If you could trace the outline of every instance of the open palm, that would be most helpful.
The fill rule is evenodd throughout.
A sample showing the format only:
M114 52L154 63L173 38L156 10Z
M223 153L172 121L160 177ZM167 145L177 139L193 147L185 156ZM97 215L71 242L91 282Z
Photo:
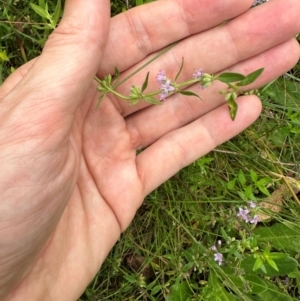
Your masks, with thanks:
M152 76L148 90L158 90L154 78L157 71L164 68L169 78L174 78L184 55L186 61L181 80L190 79L194 69L203 68L209 73L216 73L225 69L246 74L265 66L265 72L251 88L259 86L277 77L293 66L299 58L299 46L292 38L300 29L295 21L300 11L299 0L275 0L264 6L248 11L253 1L217 1L208 2L169 0L159 1L130 11L109 20L109 1L68 0L66 6L64 19L48 41L41 56L18 70L0 88L1 123L0 128L0 161L2 168L0 179L0 189L3 202L0 206L0 299L13 301L30 300L74 300L78 298L98 270L122 231L128 226L146 195L179 170L246 128L258 117L261 107L259 100L253 96L240 98L237 119L232 123L222 96L217 93L223 86L218 83L203 91L196 85L188 89L201 94L202 100L176 95L172 96L161 106L150 106L144 103L133 106L112 97L104 99L99 110L95 111L98 95L93 77L97 73L100 77L112 72L116 66L122 71L121 77L128 75L157 51L178 40L177 45L119 88L120 92L127 94L132 84L141 84L149 70ZM234 19L225 25L217 26L230 19ZM139 148L144 150L137 155Z

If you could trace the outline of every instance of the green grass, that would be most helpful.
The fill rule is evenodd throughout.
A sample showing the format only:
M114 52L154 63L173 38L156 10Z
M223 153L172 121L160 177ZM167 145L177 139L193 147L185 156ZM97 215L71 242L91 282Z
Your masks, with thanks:
M300 218L299 201L300 181L300 67L299 63L292 71L271 84L261 89L261 96L264 108L261 116L257 122L241 134L184 169L147 197L132 224L114 247L100 271L80 299L84 301L103 300L165 300L169 301L192 300L214 301L219 300L276 301L299 300L300 292L300 272L298 267L300 254ZM34 12L26 1L0 1L0 59L0 78L5 78L16 68L39 54L51 30L45 26L47 21ZM237 218L238 207L248 206L249 199L255 200L258 205L254 210L262 217L265 213L265 220L255 227L247 224ZM215 261L211 246L215 244L224 257L224 264L219 267ZM126 9L125 1L115 0L112 4L112 13L116 14ZM57 1L48 1L49 11L54 12ZM135 5L136 1L130 1L130 6ZM44 1L34 2L42 6ZM218 239L222 242L220 247L217 243Z

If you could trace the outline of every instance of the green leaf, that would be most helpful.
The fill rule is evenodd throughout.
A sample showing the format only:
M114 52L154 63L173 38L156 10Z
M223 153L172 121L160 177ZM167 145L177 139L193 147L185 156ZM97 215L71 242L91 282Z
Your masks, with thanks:
M266 88L263 94L264 97L268 97L272 99L273 103L267 104L271 107L280 108L282 108L283 105L285 109L287 106L288 108L293 110L296 112L300 112L299 104L300 86L298 82L279 78L276 82Z
M270 194L266 187L263 186L258 184L257 182L256 184L257 188L263 193L267 196L270 196Z
M288 274L289 279L290 278L297 278L299 275L299 271L294 271Z
M151 294L152 296L157 294L159 292L163 290L163 287L160 285L156 285L156 287L155 285L151 291Z
M237 82L237 86L244 86L248 85L252 83L261 75L264 70L264 68L260 68L262 69L259 69L253 72L246 76L246 78L242 80L238 83Z
M278 272L279 272L279 270L274 260L273 261L270 257L266 257L266 260L270 266Z
M291 134L290 133L290 128L288 125L286 126L283 125L277 128L274 128L270 134L268 139L272 142L274 146L278 147L284 145L284 144L286 141L287 135Z
M272 179L268 177L265 177L263 178L258 181L257 182L258 185L262 185L265 186L269 184L270 183L272 183Z
M48 8L48 4L46 1L45 6L44 10L45 10L47 14L47 18L49 18L50 17Z
M48 24L44 25L38 25L34 24L33 26L32 24L32 27L37 29L42 30L49 29L49 25Z
M241 185L244 186L245 186L246 182L246 179L244 174L242 170L239 170L238 177L238 179Z
M44 9L45 9L46 5L45 0L39 0L38 2L38 6ZM47 18L43 17L42 20L44 23L47 21Z
M235 177L234 179L228 182L227 184L227 188L230 190L234 190L235 189L236 179Z
M61 0L57 0L57 5L56 3L55 11L53 16L53 20L52 23L54 27L56 27L61 14Z
M31 8L40 16L43 18L47 18L48 20L49 16L49 13L44 9L37 5L33 3L30 3Z
M144 4L143 0L136 0L136 6Z
M172 286L171 287L171 293L167 296L166 301L186 301L191 295L192 297L192 292L190 287L187 281L183 281L175 284Z
M252 180L254 183L257 182L258 178L258 176L255 171L254 172L251 168L250 173L250 175Z
M157 105L161 105L164 103L160 101L159 101L153 97L148 96L143 98L146 102L147 102L151 104Z
M252 272L253 271L255 271L261 268L263 264L264 261L263 260L261 257L258 257L255 262L253 266Z
M297 271L298 267L298 264L296 260L288 255L289 254L275 252L270 254L268 257L274 261L278 269L279 270L276 270L272 267L268 265L265 265L266 273L267 276L272 277L281 276L285 276L295 271ZM246 255L244 260L243 260L241 264L241 268L244 269L246 275L251 274L253 274L253 267L256 261L253 257L254 256ZM258 270L254 273L259 274L262 272Z
M139 104L140 98L133 98L131 99L130 100L130 104L132 105L136 105L138 102Z
M230 249L226 252L228 252L228 257L230 257L231 258L233 254L239 259L241 260L243 259L237 250L238 250L237 246L236 245L232 245L228 248Z
M253 249L257 247L257 237L255 235L251 235L253 236L249 238L250 243L250 247Z
M284 260L288 258L292 258L286 253L272 252L271 254L270 252L268 256L270 256L268 257L274 260Z
M9 59L7 55L5 50L1 51L0 52L0 63L4 61L9 61Z
M267 272L266 268L264 264L262 264L260 268L266 275L267 273Z
M221 227L221 230L222 236L226 242L227 241L229 240L229 237L223 227Z
M251 199L255 199L255 197L253 193L252 185L248 185L245 189L244 194L245 192L245 197L250 200Z
M232 294L228 293L218 279L215 272L211 269L209 276L208 283L205 291L205 295L203 295L204 300L207 301L235 301L236 299Z
M120 74L119 70L116 66L115 69L114 74L112 79L113 81L113 83L117 80Z
M194 267L195 263L192 261L188 263L182 267L182 271L183 273L187 273L188 271Z
M270 252L270 246L268 245L266 245L263 251L263 255L264 257L269 256Z
M228 104L230 116L233 121L235 120L238 108L238 106L236 102L233 98L230 98L227 103Z
M142 91L141 89L142 94L146 89L148 85L149 73L151 72L148 72L145 80L142 86Z
M293 227L282 223L278 223L270 227L259 227L254 230L254 234L259 236L258 239L258 244L263 243L268 243L274 248L278 250L283 250L287 251L287 250L296 252L300 252L300 231L299 227Z
M123 275L123 278L129 282L130 283L136 283L137 281L137 280L134 276L130 275Z
M181 90L177 92L183 95L190 96L194 96L200 99L201 99L201 97L195 93L191 91L185 90Z
M184 63L184 57L182 57L182 61L179 71L176 76L175 78L175 82L176 82L182 71Z
M225 72L217 76L216 80L218 80L224 83L231 83L240 81L245 79L246 77L244 75L237 73L227 72Z

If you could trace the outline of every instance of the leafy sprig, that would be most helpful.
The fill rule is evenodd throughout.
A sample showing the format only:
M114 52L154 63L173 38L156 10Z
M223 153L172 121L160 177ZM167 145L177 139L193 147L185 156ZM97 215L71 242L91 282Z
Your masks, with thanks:
M182 63L174 81L172 81L166 77L165 71L161 70L156 77L157 81L161 86L158 90L148 93L145 92L148 86L150 73L148 72L144 81L141 87L134 85L131 87L129 95L123 95L116 91L120 84L131 77L151 62L147 63L124 79L120 82L116 82L120 74L118 68L115 68L115 72L114 76L108 75L101 80L97 77L96 79L99 84L97 89L100 93L97 109L99 108L101 102L106 95L110 93L121 99L129 101L133 106L141 101L145 101L151 104L159 105L170 96L176 93L179 93L186 96L192 96L202 99L199 95L186 89L186 87L199 83L203 89L208 87L215 81L219 81L227 84L227 88L219 93L223 94L228 105L231 119L235 120L237 114L238 108L236 100L239 95L250 94L258 94L258 90L253 90L246 92L242 91L242 87L252 84L263 72L264 68L261 68L251 73L246 76L240 73L228 72L224 72L218 75L213 75L205 73L199 68L193 75L193 79L179 83L178 79L183 69L184 63L184 59L182 59Z

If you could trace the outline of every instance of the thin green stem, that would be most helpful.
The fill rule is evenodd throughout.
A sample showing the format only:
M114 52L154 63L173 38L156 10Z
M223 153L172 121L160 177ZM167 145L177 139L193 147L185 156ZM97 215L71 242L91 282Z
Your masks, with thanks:
M199 82L199 79L195 79L191 80L177 84L176 85L177 87L188 86L189 86L198 82Z
M108 93L111 93L122 99L126 100L130 100L133 98L129 96L128 97L121 94L112 89L109 89Z
M115 89L140 71L151 63L159 57L168 51L178 43L179 42L175 42L161 51L151 59L144 64L126 77L115 85L114 84L113 89Z
M97 83L101 84L102 81L96 76L95 75L94 80L98 82Z

